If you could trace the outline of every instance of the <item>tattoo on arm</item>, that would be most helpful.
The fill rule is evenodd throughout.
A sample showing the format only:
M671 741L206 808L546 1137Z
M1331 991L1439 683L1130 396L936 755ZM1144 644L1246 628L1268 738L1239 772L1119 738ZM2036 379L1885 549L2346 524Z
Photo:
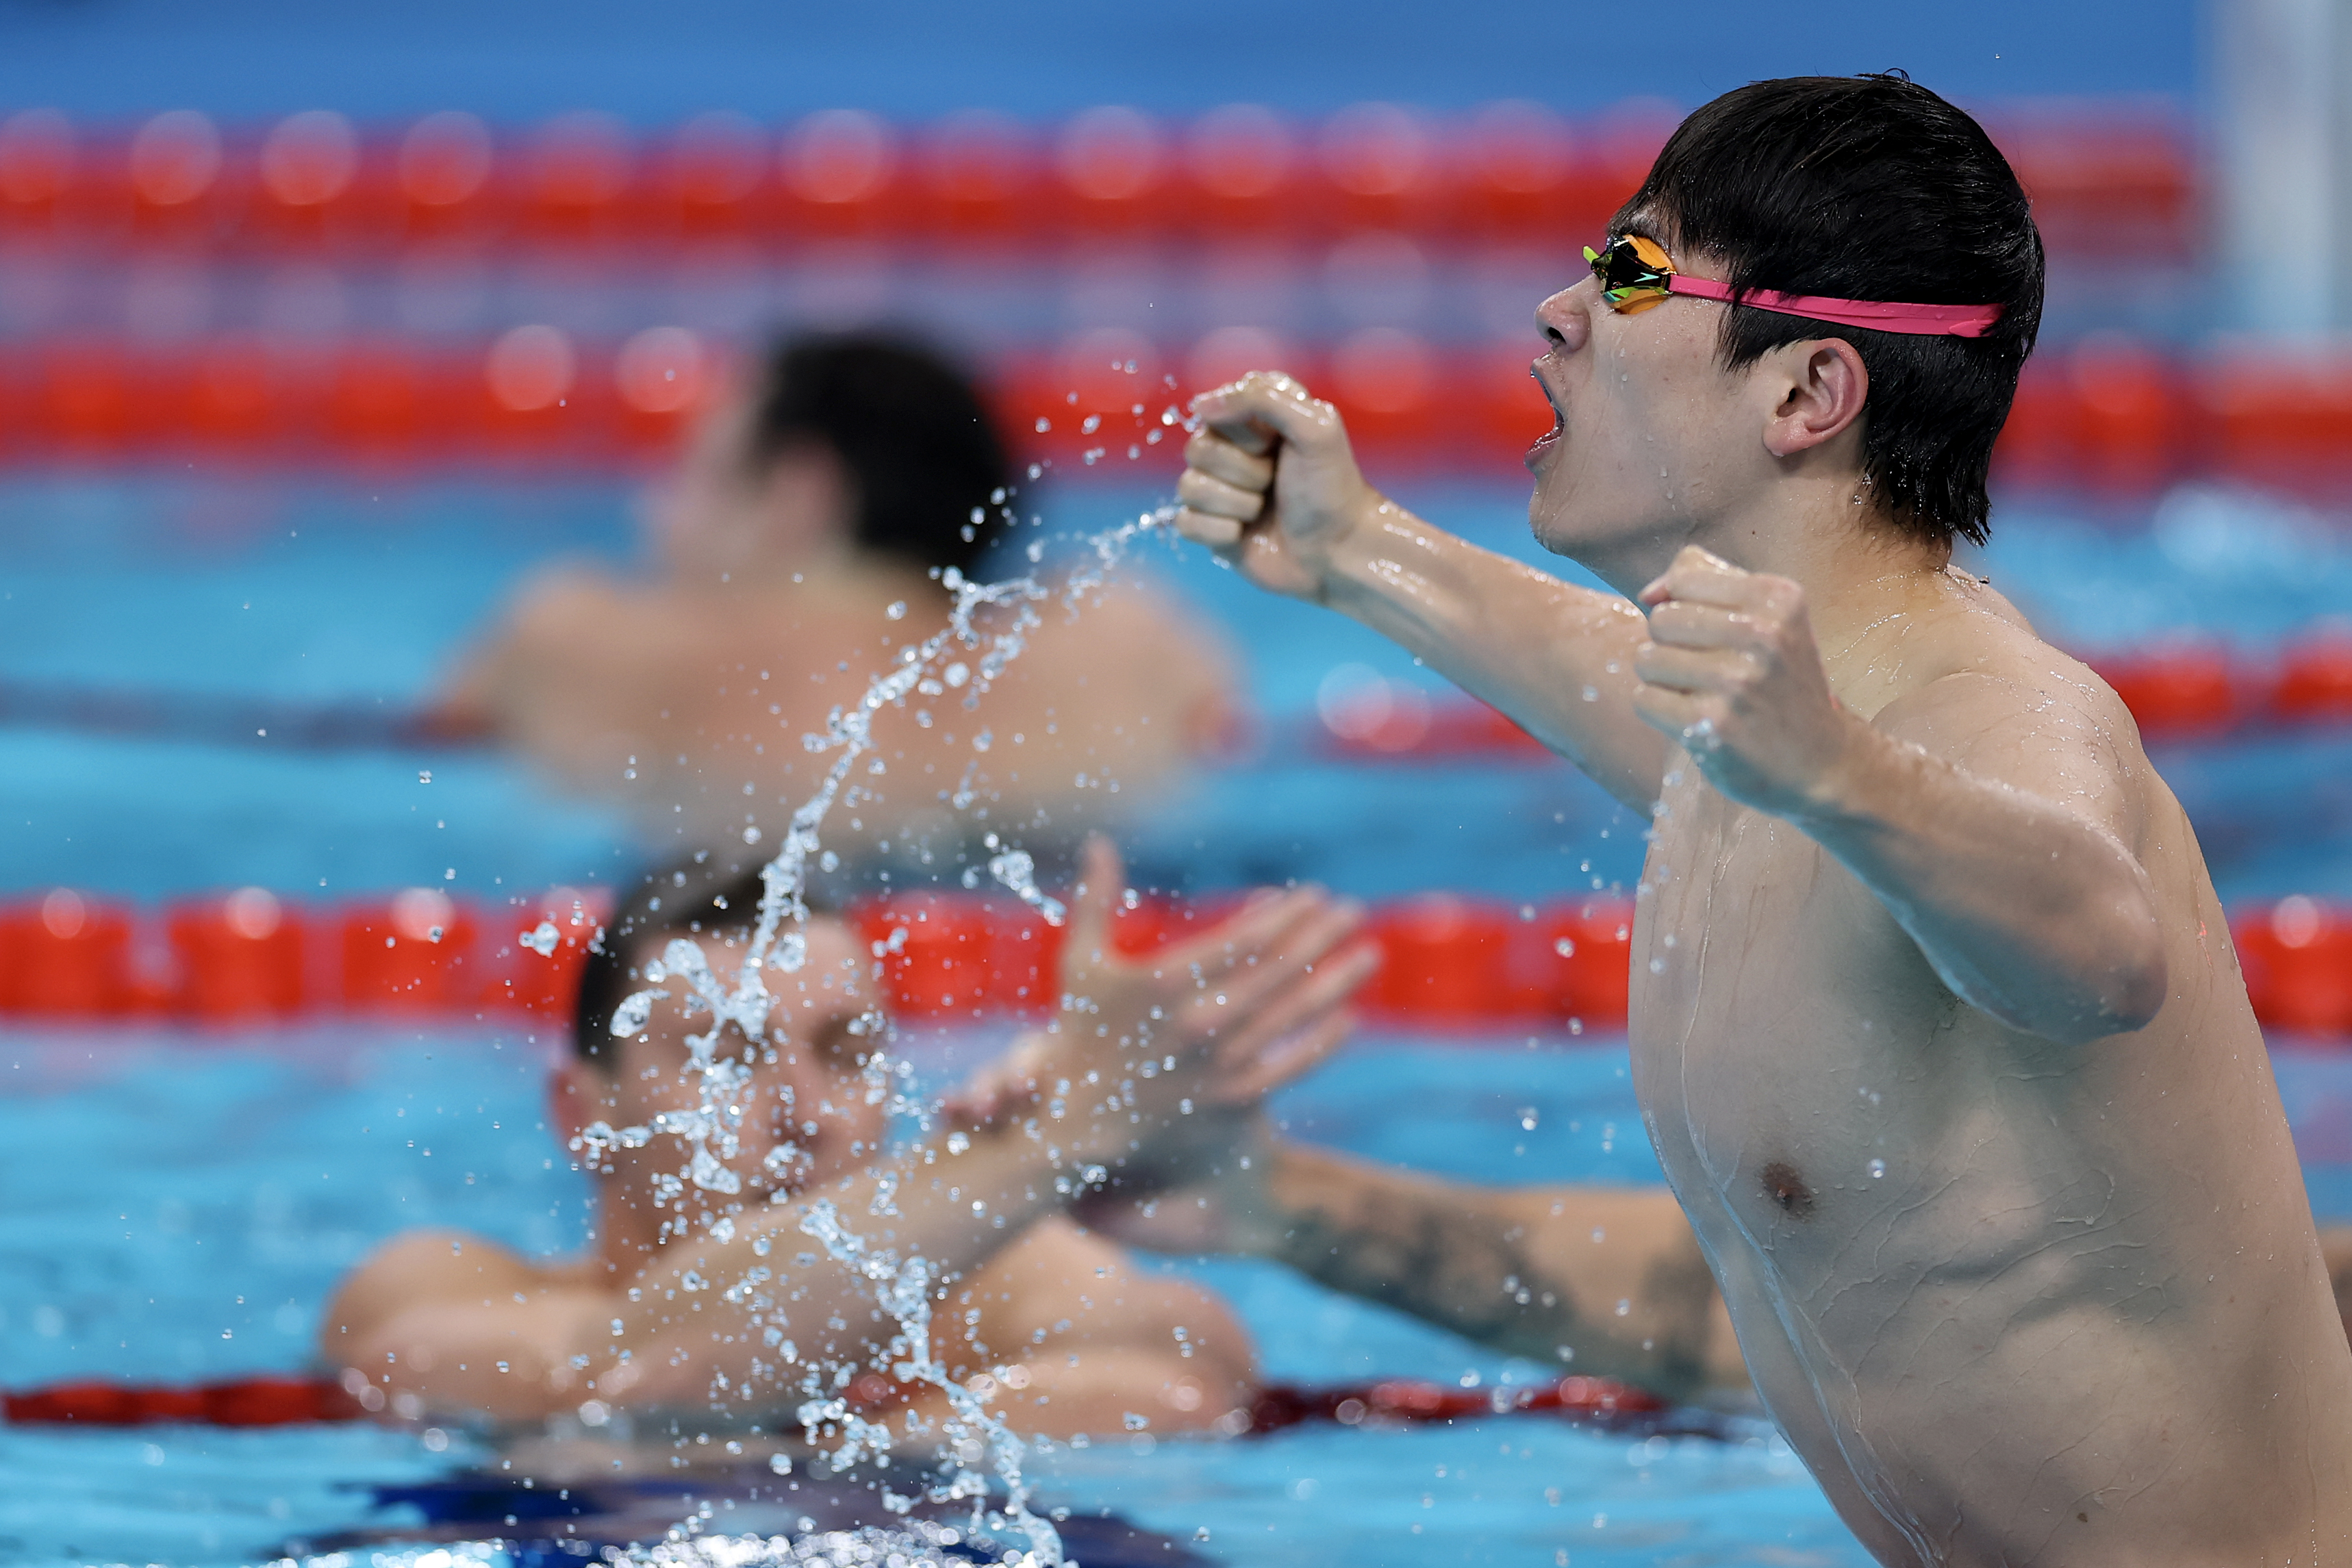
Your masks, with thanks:
M1688 1259L1661 1258L1645 1272L1640 1300L1621 1318L1615 1301L1592 1302L1529 1254L1523 1226L1444 1199L1384 1194L1365 1199L1352 1215L1306 1205L1287 1214L1278 1259L1332 1289L1391 1307L1501 1351L1574 1371L1625 1379L1670 1398L1687 1397L1704 1387L1714 1282L1694 1247Z

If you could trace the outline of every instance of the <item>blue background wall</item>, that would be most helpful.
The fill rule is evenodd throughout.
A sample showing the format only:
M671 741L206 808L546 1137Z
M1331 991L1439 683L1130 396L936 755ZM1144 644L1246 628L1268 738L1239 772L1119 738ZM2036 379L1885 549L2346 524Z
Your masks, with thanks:
M1104 5L1096 0L915 0L815 5L793 0L424 0L365 5L326 0L0 0L0 105L51 104L83 117L131 117L178 105L242 121L327 105L361 117L399 117L450 106L515 119L591 106L653 124L718 106L770 117L845 104L909 118L979 105L1044 117L1108 101L1171 112L1252 100L1309 114L1372 97L1443 108L1519 96L1577 110L1646 95L1685 108L1759 76L1901 68L1946 94L1979 104L2021 97L2149 95L2184 103L2195 87L2195 0L1816 0L1798 5L1735 0L1436 4L1429 0L1329 0L1264 5Z

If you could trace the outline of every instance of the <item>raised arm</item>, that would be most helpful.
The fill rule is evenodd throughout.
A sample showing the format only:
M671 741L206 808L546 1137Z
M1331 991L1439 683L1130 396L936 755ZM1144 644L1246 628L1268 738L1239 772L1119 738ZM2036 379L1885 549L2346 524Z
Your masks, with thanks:
M1202 427L1189 442L1177 525L1186 536L1213 548L1263 588L1328 605L1386 635L1472 693L1501 710L1628 805L1643 808L1654 799L1668 748L1634 716L1633 655L1646 635L1641 612L1622 598L1570 584L1437 530L1372 489L1360 476L1338 413L1286 376L1255 373L1196 402Z
M1973 654L1865 718L1839 701L1813 638L1801 587L1786 578L1746 572L1691 546L1645 592L1654 639L1640 650L1641 716L1683 746L1713 787L1740 803L1791 822L1843 863L1886 908L1959 998L2015 1028L2065 1045L2143 1028L2165 1003L2168 976L2153 886L2138 858L2147 791L2128 712L2095 678L2017 628L1978 638Z

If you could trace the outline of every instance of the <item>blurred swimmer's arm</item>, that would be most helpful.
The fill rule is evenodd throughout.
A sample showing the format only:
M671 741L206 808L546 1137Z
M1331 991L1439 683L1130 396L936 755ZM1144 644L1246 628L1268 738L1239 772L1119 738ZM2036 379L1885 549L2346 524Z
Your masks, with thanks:
M1220 1063L1265 1055L1271 1040L1333 1042L1345 1031L1344 1004L1370 970L1370 956L1349 946L1360 914L1310 889L1265 896L1210 933L1133 961L1118 957L1108 940L1111 907L1123 882L1116 855L1097 840L1074 907L1061 983L1071 1003L1024 1050L1021 1079L1006 1086L995 1124L957 1133L736 1221L731 1237L701 1235L670 1244L636 1287L625 1317L635 1370L619 1375L633 1397L658 1403L709 1397L714 1376L781 1378L780 1350L788 1339L800 1361L863 1358L898 1331L877 1310L875 1283L829 1257L803 1224L836 1224L872 1250L922 1258L933 1284L961 1278L1112 1173L1191 1173L1231 1143L1234 1104Z
M385 1394L389 1407L404 1416L444 1410L475 1411L504 1418L536 1418L593 1396L584 1345L609 1346L615 1296L576 1269L535 1267L495 1242L457 1233L429 1231L406 1234L383 1246L339 1285L322 1318L319 1350L331 1365L357 1370Z
M1255 373L1195 402L1204 426L1189 442L1176 526L1188 537L1216 550L1259 586L1337 608L1390 637L1513 719L1629 805L1645 805L1655 798L1668 748L1633 712L1633 651L1646 637L1640 611L1617 596L1573 585L1436 530L1372 489L1361 478L1338 414L1287 377Z
M2012 1027L2062 1044L2080 1044L2147 1026L2164 1004L2169 983L2153 885L2139 859L2147 765L2126 710L2095 678L2019 629L2007 646L1992 632L1964 668L1928 682L1867 720L1838 701L1813 639L1801 587L1787 579L1743 571L1690 546L1643 593L1654 635L1639 654L1643 720L1681 742L1711 784L1736 801L1793 823L1850 869L1902 926L1957 996Z

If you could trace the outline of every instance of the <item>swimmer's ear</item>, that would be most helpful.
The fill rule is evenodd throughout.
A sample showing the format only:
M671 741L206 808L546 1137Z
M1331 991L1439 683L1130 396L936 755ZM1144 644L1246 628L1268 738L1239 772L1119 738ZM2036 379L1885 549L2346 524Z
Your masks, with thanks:
M603 1075L593 1066L575 1058L562 1063L550 1069L546 1088L550 1130L566 1150L590 1123L601 1118L608 1085Z

